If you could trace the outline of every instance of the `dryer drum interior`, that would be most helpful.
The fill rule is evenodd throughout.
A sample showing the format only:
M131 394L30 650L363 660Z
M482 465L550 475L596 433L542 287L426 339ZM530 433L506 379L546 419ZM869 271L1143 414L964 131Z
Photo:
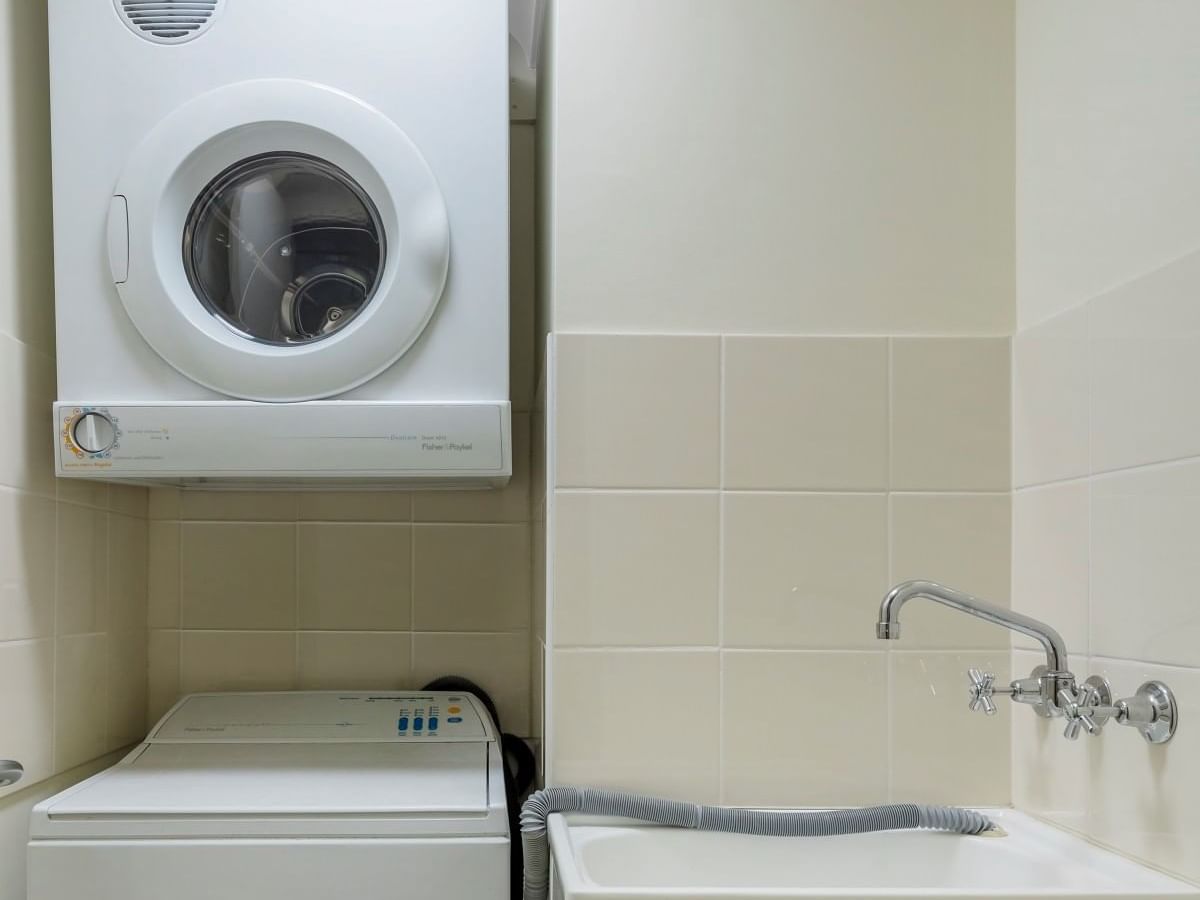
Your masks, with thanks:
M347 325L373 299L385 261L384 232L377 209L365 191L343 170L324 160L296 152L266 153L242 161L221 172L196 199L185 223L182 260L193 291L211 314L242 336L273 345L305 344L325 338Z

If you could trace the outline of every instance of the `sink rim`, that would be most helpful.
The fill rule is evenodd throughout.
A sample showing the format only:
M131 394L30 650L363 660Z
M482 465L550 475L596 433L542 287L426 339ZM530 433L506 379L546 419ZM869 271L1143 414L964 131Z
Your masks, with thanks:
M1091 841L1085 837L1032 814L1015 809L978 807L979 811L998 820L1009 832L1046 829L1060 842L1088 847L1118 868L1132 867L1139 875L1137 884L1116 885L1110 890L1101 890L1094 884L1082 884L1078 887L1023 885L989 888L958 883L946 886L826 885L786 885L708 886L701 883L662 886L631 883L608 885L596 881L587 874L585 856L587 844L597 839L596 831L651 833L664 830L664 826L580 814L552 814L548 823L551 853L564 900L655 900L659 898L687 898L691 900L753 900L771 898L866 900L870 898L929 898L939 900L969 900L976 897L991 900L1035 900L1095 897L1113 900L1153 897L1200 898L1200 887ZM585 827L587 839L581 843L574 839ZM720 838L711 834L705 837L710 840ZM1067 865L1075 859L1068 855Z

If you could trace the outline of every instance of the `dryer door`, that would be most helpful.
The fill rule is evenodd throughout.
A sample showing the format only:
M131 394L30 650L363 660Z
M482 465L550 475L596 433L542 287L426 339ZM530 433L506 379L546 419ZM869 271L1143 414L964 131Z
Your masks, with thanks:
M226 86L181 106L150 133L131 157L114 193L108 231L112 275L125 308L140 333L165 360L188 377L222 394L253 400L294 401L329 397L365 382L396 361L415 342L435 311L448 272L449 228L442 194L424 158L404 132L378 111L345 94L322 85L290 80L262 80Z

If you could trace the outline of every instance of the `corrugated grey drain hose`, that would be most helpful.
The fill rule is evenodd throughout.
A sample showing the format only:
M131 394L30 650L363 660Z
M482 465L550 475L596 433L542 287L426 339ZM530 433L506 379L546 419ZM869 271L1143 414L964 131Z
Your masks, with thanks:
M994 829L994 822L977 812L954 807L902 804L866 808L809 812L789 811L760 811L710 806L586 788L554 787L534 792L523 804L520 820L524 857L523 900L544 900L548 895L549 861L547 818L551 813L572 812L625 818L680 828L766 836L819 837L905 829L928 829L974 835Z

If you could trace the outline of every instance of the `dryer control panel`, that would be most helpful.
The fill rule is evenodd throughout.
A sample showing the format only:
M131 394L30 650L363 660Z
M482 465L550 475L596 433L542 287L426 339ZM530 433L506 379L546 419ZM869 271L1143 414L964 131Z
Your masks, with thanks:
M60 402L55 404L56 473L61 477L158 482L182 484L236 479L241 485L256 480L364 479L463 486L465 480L500 485L511 477L511 414L508 402L436 404L339 401L276 404L230 401L163 404L95 404Z
M496 740L493 725L483 705L471 694L447 692L289 692L277 693L197 694L183 698L151 731L146 743L376 743L407 742L444 743L487 742Z

